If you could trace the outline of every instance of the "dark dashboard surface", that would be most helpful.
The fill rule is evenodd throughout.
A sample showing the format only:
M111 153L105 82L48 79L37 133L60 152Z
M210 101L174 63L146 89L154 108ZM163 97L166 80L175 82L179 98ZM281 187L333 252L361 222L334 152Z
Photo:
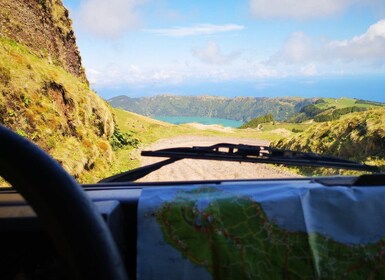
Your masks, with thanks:
M305 190L311 190L311 197L315 202L314 198L329 193L334 197L342 194L347 197L352 205L360 201L364 203L368 198L378 200L385 194L385 184L378 184L374 187L362 186L353 186L357 179L356 177L327 177L323 178L306 178L255 180L211 181L153 183L110 183L90 185L82 185L83 188L105 220L123 256L129 275L133 280L137 275L137 243L142 234L138 228L138 206L142 196L157 192L177 193L186 189L195 189L210 188L239 193L253 193L254 197L262 197L262 203L267 200L274 202L270 208L283 203L288 196L287 193L298 193L296 197L300 197L302 204L307 200ZM1 189L0 194L0 240L2 251L0 264L1 268L0 279L14 279L18 274L29 275L31 279L61 279L58 275L64 275L58 272L60 268L55 252L48 238L45 234L34 212L17 192L11 189ZM374 203L374 210L379 215L385 216L385 209L376 207ZM265 193L271 193L267 197ZM332 199L332 205L336 202ZM318 206L315 204L314 209Z

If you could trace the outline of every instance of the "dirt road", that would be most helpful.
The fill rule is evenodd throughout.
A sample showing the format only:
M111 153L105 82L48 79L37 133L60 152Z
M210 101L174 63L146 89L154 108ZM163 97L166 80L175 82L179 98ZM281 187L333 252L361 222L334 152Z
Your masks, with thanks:
M261 178L298 177L298 175L293 174L271 165L261 164L217 161L185 159L161 168L138 181L144 182L165 181L209 180L222 179L244 179ZM268 145L268 142L254 139L225 138L221 137L185 136L184 136L173 138L163 139L150 146L145 148L145 150L153 150L176 147L208 146L219 143L250 144L253 145ZM142 166L154 163L166 159L164 158L142 157L141 162Z

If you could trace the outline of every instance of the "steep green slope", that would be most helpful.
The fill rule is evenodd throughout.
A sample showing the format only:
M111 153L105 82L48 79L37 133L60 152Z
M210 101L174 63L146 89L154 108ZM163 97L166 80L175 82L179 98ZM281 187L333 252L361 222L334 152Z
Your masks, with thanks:
M243 97L231 98L208 96L186 96L164 95L159 95L152 97L132 98L125 96L120 96L109 99L108 102L114 107L137 113L142 115L151 116L184 116L211 117L237 120L246 122L256 117L270 113L278 120L284 120L296 113L304 106L312 103L317 99L307 99L294 97L270 98L261 98Z
M81 63L81 58L76 44L76 40L68 10L64 7L61 0L20 0L16 1L12 0L0 0L0 35L13 40L33 50L39 57L48 59L51 63L60 66L86 83L87 79Z
M0 122L20 134L32 140L58 160L67 170L82 182L90 182L95 181L98 173L107 169L113 157L113 153L109 140L114 131L114 124L112 115L107 105L95 93L90 90L88 85L59 66L52 63L49 58L42 58L33 50L10 39L0 37Z
M378 109L371 109L367 111L358 113L354 113L343 116L338 120L311 125L308 129L287 139L281 139L271 145L280 148L320 153L374 164L378 165L384 168L385 164L385 130L384 126L385 120L385 107Z

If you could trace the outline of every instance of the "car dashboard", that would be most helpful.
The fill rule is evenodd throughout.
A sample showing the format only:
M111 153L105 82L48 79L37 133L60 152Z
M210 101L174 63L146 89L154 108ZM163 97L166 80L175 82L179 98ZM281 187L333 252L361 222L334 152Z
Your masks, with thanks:
M323 177L282 179L138 183L107 183L81 186L105 220L121 253L130 279L190 279L203 278L232 279L242 274L244 279L286 277L301 278L299 273L316 278L325 278L348 275L358 276L385 275L385 265L381 259L385 248L382 240L385 236L385 208L382 204L385 198L385 183L377 183L370 186L355 185L357 177ZM1 189L0 194L0 238L1 246L0 279L65 279L59 259L37 216L17 191L12 189ZM337 269L332 267L332 262L346 262ZM260 265L255 264L262 258L267 261ZM167 269L172 264L173 270ZM262 237L263 244L258 243Z

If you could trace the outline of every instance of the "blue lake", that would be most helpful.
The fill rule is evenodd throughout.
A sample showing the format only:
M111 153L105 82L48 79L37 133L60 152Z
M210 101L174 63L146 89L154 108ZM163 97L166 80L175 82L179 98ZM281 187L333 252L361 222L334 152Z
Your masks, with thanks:
M221 125L225 127L231 127L236 128L242 125L244 123L241 121L231 120L219 118L202 117L198 117L166 116L156 116L155 119L166 122L174 124L179 124L190 123L194 122L203 124L207 125L216 124Z

